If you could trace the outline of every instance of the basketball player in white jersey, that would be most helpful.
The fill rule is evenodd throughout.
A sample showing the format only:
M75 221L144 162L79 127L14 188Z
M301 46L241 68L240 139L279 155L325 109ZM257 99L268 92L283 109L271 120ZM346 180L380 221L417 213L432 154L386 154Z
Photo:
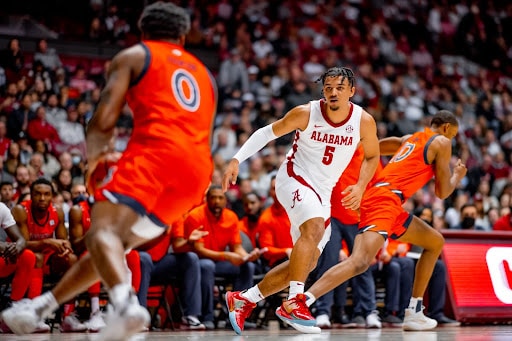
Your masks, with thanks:
M276 312L279 318L288 323L298 324L311 330L316 322L307 309L304 291L304 283L310 271L314 269L321 253L330 236L330 199L332 190L343 171L350 161L359 143L363 143L365 156L357 183L350 186L345 190L343 202L347 208L358 209L363 192L376 170L379 160L379 145L376 130L376 123L371 115L350 101L355 92L353 71L347 68L333 67L320 77L323 87L324 99L313 101L293 108L281 119L256 131L246 142L229 163L223 177L223 190L227 189L230 182L235 183L238 174L239 164L263 148L268 142L296 130L292 149L288 153L276 176L276 196L286 210L291 223L291 233L294 246L289 261L281 264L269 271L262 281L253 287L243 292L227 292L226 299L231 323L236 333L241 335L245 320L259 301L290 286L288 299Z

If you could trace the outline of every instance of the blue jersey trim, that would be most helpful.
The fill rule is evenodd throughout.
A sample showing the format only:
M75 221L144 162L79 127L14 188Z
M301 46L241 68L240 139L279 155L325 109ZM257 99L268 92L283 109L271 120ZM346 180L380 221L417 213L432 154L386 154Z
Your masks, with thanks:
M130 87L137 85L148 71L151 60L151 53L149 49L146 44L142 43L139 44L142 46L145 51L145 56L144 65L142 70L140 74L135 79L130 82Z

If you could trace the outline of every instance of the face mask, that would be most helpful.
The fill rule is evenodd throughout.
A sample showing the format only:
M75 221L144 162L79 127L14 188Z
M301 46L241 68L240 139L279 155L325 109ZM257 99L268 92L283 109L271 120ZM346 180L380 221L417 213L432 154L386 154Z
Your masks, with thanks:
M465 217L462 222L461 225L462 229L468 229L474 226L475 222L475 218L471 217Z
M76 205L81 202L87 200L87 198L85 194L80 194L72 200L73 204Z
M72 157L72 161L73 165L78 165L80 163L81 159L81 157L77 155Z

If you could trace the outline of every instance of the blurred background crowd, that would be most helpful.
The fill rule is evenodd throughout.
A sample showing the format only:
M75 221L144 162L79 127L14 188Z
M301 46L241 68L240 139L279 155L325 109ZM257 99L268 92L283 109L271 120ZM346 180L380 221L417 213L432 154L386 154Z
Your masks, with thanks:
M406 204L411 210L432 207L435 228L469 228L492 230L496 220L510 213L512 191L511 158L512 142L512 80L508 76L512 70L512 5L499 1L305 0L299 1L229 0L209 1L175 1L188 9L192 18L192 27L186 44L200 56L216 56L209 65L218 82L219 100L213 145L216 170L213 180L217 184L225 164L253 131L283 116L291 107L321 97L316 79L329 67L340 65L353 68L357 78L354 102L366 108L377 120L379 137L404 135L422 128L439 108L451 110L459 117L461 129L454 145L454 158L462 158L470 171L454 195L444 202L435 198L432 185L425 188ZM3 181L12 182L18 197L24 182L16 172L17 166L27 165L30 180L42 176L53 180L66 203L70 204L70 184L83 180L85 142L84 127L96 107L110 58L81 58L63 53L51 46L58 41L47 38L28 40L10 37L0 57L0 150ZM93 0L72 2L57 1L45 8L41 2L31 1L30 16L64 41L122 48L138 42L137 17L145 1L114 1ZM247 180L247 185L233 186L228 193L231 205L247 191L254 190L265 200L268 196L271 175L283 158L291 142L290 136L284 136L242 165L240 180ZM130 109L126 107L118 124L114 149L122 152L128 142L132 126ZM21 4L6 4L3 13L16 16L27 11ZM472 226L461 224L468 213L474 219ZM461 210L466 205L475 206L466 214Z
M428 126L430 117L441 108L457 114L461 127L453 145L453 164L460 158L468 166L468 173L452 196L445 201L436 198L432 181L404 204L407 209L439 229L512 230L512 78L507 77L512 73L512 5L502 1L406 0L191 0L175 2L188 10L192 19L186 47L206 63L216 78L219 94L218 108L213 135L212 155L215 163L212 185L219 185L225 165L254 131L280 118L292 107L322 97L317 78L332 66L352 67L356 76L356 93L352 100L366 109L377 121L379 138L409 134ZM139 41L137 18L148 1L83 0L73 1L57 0L50 2L26 0L2 4L0 11L0 43L6 42L0 52L0 200L10 208L30 197L30 184L42 176L53 182L56 192L53 203L63 209L67 223L70 208L84 198L73 186L83 185L86 162L85 128L97 105L111 58L115 52ZM251 240L243 242L251 248L256 246L253 229L265 208L273 209L273 176L291 145L291 134L274 141L249 160L241 164L239 179L226 193L227 203L220 204L208 197L205 206L219 216L226 206L236 213L231 219L237 232L238 218ZM129 141L133 126L132 113L126 105L117 124L112 150L122 153ZM212 328L212 316L202 311L204 326L195 318L184 322L191 328ZM271 242L267 254L287 258L291 249L290 244L274 255ZM277 239L284 242L287 222L279 221L283 230ZM213 276L203 292L212 292ZM445 274L439 280L444 291ZM163 246L165 255L170 243ZM276 260L269 257L270 266Z

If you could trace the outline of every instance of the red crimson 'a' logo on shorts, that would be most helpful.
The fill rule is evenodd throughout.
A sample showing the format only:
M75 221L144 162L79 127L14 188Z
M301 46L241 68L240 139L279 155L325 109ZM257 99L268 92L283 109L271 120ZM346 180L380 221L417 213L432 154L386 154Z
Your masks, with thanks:
M299 189L295 190L297 191L292 192L293 196L293 202L291 208L294 208L296 203L296 201L302 201L302 197L301 199L299 192Z

